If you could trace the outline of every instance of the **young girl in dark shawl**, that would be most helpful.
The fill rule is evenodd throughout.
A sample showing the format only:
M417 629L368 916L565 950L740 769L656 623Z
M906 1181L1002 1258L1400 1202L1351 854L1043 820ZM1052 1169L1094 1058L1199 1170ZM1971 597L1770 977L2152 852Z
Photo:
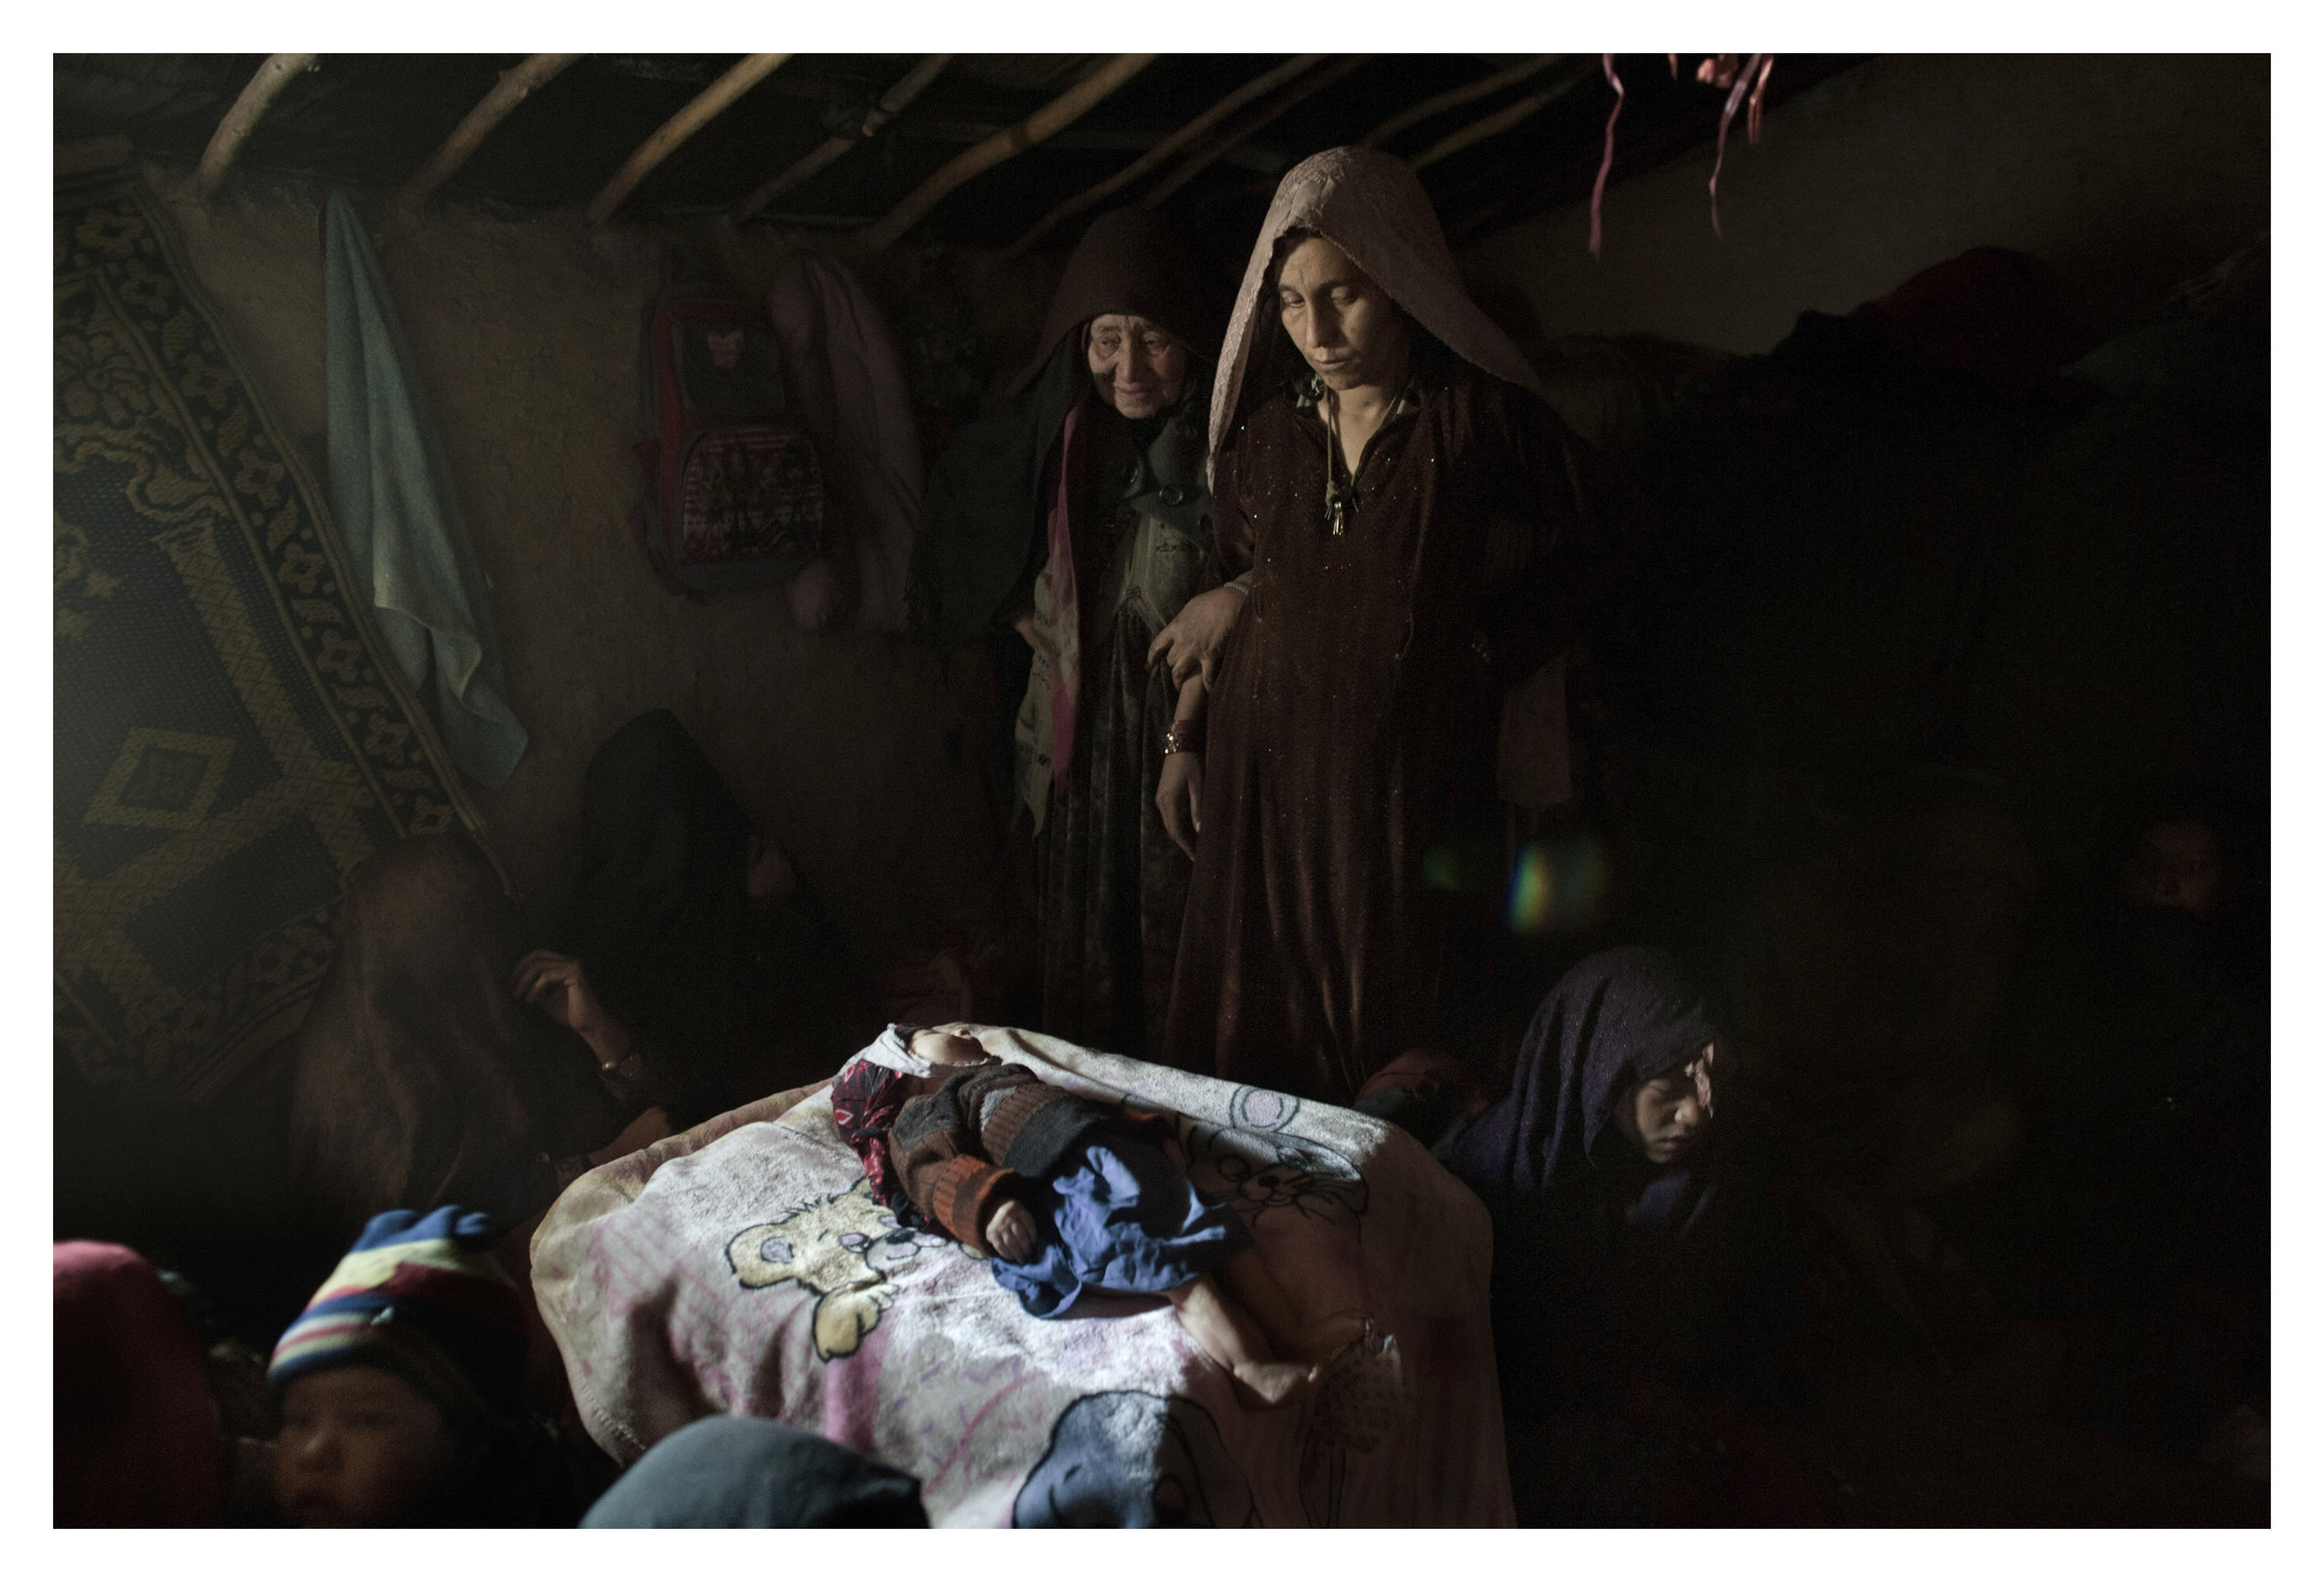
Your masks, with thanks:
M1657 949L1628 947L1590 956L1564 977L1538 1009L1524 1045L1512 1090L1439 1154L1486 1200L1495 1217L1494 1307L1505 1391L1516 1401L1595 1392L1666 1365L1697 1384L1761 1371L1781 1360L1782 1266L1742 1143L1731 1124L1717 1127L1722 1037L1705 999L1673 956Z
M1190 739L1171 730L1201 683L1180 684L1147 657L1154 637L1206 583L1212 514L1204 474L1208 368L1216 360L1221 314L1191 241L1162 215L1133 207L1100 217L1076 249L1051 304L1037 355L1006 407L959 432L932 471L925 495L914 576L918 622L944 644L1013 630L1032 651L1030 677L1014 706L1014 798L1031 822L1038 861L1044 1030L1075 1041L1142 1058L1156 1046L1177 949L1201 763Z
M1525 360L1469 298L1425 193L1407 166L1374 150L1339 149L1310 158L1285 178L1249 260L1211 408L1219 577L1248 599L1216 654L1171 640L1172 662L1214 673L1196 852L1162 1058L1180 1067L1346 1103L1396 1055L1438 1040L1437 1010L1454 909L1442 880L1469 850L1500 851L1503 825L1495 753L1505 690L1530 678L1552 654L1552 548L1578 518L1578 443L1545 403Z

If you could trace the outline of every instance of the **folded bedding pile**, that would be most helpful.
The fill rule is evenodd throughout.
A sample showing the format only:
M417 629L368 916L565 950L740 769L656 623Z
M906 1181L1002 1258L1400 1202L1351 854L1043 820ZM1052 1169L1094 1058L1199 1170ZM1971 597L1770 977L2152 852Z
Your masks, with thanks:
M781 1418L917 1475L934 1525L1492 1525L1513 1520L1487 1311L1491 1227L1482 1206L1403 1131L1355 1113L1114 1056L1016 1029L971 1029L991 1052L1087 1097L1172 1114L1196 1185L1241 1213L1305 1322L1354 1307L1371 1314L1378 1333L1309 1399L1275 1411L1247 1411L1161 1299L1092 1297L1058 1320L1033 1318L977 1256L949 1240L902 1225L877 1198L831 1116L827 1087L774 1095L596 1169L574 1183L551 1208L533 1241L534 1285L591 1435L625 1466L688 1421L718 1413Z

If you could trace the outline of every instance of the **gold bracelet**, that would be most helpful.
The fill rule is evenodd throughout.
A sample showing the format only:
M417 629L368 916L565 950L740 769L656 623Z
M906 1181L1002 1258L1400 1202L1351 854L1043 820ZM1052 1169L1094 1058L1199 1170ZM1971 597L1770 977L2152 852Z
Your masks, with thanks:
M1198 722L1186 720L1173 722L1163 733L1162 756L1170 756L1181 752L1198 751L1200 747L1200 728Z

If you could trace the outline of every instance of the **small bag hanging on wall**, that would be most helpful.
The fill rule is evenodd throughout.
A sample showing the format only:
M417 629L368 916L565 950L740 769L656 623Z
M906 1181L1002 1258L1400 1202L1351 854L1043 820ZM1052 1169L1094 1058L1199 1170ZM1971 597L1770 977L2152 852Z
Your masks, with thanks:
M657 574L677 588L706 592L786 582L825 553L824 489L820 461L807 435L786 418L778 343L759 308L715 286L674 286L660 294L646 310L641 364L645 409L655 425L655 437L636 446L650 481L639 527Z

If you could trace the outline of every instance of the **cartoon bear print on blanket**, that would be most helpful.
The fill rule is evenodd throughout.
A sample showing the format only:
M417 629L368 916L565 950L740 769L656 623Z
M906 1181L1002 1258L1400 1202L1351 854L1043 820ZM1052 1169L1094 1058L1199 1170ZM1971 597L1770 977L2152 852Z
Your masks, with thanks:
M816 1294L812 1327L817 1354L822 1361L852 1354L896 1298L892 1273L929 1249L951 1245L943 1237L900 1226L894 1215L877 1200L865 1177L846 1192L809 1202L776 1220L749 1227L729 1240L726 1259L743 1287L756 1289L791 1281Z

